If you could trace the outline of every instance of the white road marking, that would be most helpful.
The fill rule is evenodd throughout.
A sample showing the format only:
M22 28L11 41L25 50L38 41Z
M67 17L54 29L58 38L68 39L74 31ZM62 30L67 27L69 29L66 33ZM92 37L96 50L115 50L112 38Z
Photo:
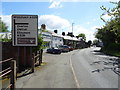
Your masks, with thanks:
M78 81L73 67L72 63L71 58L73 54L71 54L70 57L70 64L74 77L75 83L76 81L77 88L80 88L80 85Z

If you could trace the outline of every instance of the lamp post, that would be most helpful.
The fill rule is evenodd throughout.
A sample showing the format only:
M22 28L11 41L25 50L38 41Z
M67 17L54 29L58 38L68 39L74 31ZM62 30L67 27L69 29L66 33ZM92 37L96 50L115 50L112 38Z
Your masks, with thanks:
M73 27L74 23L72 23L72 35L73 33Z
M73 28L74 23L72 23L72 41L73 40ZM73 46L74 49L74 41L73 41L72 42Z

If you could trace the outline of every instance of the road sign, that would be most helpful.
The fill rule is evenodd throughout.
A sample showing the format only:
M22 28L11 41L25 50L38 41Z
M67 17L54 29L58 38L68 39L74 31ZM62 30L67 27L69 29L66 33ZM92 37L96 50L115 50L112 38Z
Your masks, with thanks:
M36 15L12 15L12 40L13 46L37 46L38 44L38 16Z

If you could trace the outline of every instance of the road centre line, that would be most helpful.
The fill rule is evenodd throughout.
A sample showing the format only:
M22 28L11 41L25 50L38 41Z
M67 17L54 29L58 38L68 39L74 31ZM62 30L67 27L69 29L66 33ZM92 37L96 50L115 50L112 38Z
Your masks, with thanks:
M77 78L73 67L71 59L73 54L74 54L73 52L70 56L70 64L74 77L74 79L76 83L77 88L80 88L80 85Z

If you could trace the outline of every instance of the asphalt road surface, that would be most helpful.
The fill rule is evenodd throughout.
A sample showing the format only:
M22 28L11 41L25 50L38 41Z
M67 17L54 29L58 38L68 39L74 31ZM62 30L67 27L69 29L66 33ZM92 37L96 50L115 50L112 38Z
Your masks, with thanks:
M113 67L116 67L111 63L114 61L111 61L118 58L114 57L113 57L105 55L99 52L99 49L101 48L97 48L93 47L95 48L90 48L75 50L67 53L63 53L59 55L51 54L44 53L43 60L46 64L37 68L35 71L35 73L22 77L17 79L17 88L118 88L118 74L117 74L113 71Z
M79 50L74 53L71 55L71 59L73 70L74 72L77 85L80 88L118 88L118 76L113 70L114 67L116 67L112 65L114 64L112 63L116 58L117 60L117 57L108 56L103 54L99 52L100 48L89 48L85 49ZM111 61L112 59L113 61Z

